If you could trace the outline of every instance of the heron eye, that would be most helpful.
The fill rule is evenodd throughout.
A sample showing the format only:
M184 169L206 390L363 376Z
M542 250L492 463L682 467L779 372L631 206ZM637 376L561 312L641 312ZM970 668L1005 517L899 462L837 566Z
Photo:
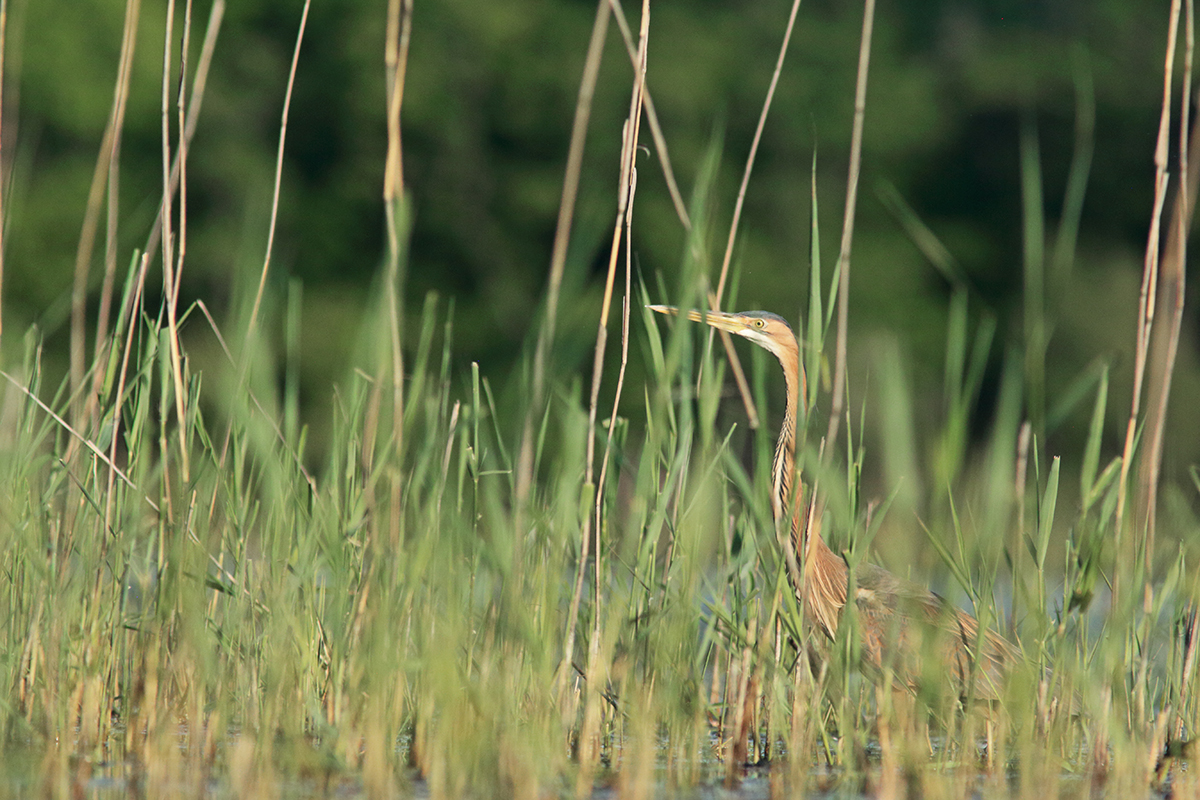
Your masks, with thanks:
M756 319L754 323L755 327L761 329L765 327L765 321L761 319Z

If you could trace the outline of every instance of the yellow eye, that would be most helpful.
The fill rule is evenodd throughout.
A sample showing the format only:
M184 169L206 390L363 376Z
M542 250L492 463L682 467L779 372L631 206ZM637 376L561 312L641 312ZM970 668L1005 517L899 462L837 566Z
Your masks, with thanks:
M765 321L762 319L757 319L753 322L755 327L761 329L765 327Z

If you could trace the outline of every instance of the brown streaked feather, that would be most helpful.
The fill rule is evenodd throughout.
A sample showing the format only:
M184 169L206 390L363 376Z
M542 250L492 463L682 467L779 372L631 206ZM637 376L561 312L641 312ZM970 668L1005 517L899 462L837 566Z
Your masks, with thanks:
M873 671L889 670L901 684L916 689L931 663L930 654L937 653L936 666L949 675L961 695L987 700L996 699L1006 674L1018 659L1018 651L1004 638L988 630L980 635L978 621L923 587L900 579L880 567L868 564L857 567L855 605L858 614L864 665ZM830 641L834 638L847 599L848 577L845 563L829 549L819 532L822 508L817 502L805 508L803 484L795 463L797 415L803 401L806 380L795 335L786 321L774 314L758 311L736 313L689 311L686 317L746 338L775 355L783 369L787 391L784 418L772 464L772 511L789 566L789 576L810 620ZM650 305L657 313L678 314L678 308Z

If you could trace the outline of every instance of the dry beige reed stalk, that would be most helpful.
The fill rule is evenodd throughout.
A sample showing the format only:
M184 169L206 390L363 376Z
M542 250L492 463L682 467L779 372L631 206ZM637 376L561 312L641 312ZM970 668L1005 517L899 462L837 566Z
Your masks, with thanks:
M1145 531L1146 577L1151 575L1157 518L1157 499L1169 397L1182 326L1185 296L1187 247L1200 178L1200 129L1192 130L1190 115L1195 42L1193 0L1186 0L1185 36L1179 129L1179 172L1181 179L1177 180L1166 245L1161 253L1158 302L1168 311L1166 330L1159 329L1150 337L1147 384L1147 417L1148 448L1139 465L1138 529Z
M1119 564L1135 564L1135 553L1125 552L1130 547L1138 547L1132 538L1134 531L1128 531L1125 514L1129 474L1134 456L1136 432L1141 415L1141 405L1146 368L1157 301L1160 253L1161 220L1167 192L1172 90L1182 0L1172 0L1164 66L1163 91L1159 127L1154 157L1155 169L1155 189L1139 299L1136 332L1134 378L1130 412L1123 445L1116 511L1116 535L1115 548ZM1137 587L1122 587L1123 569L1117 568L1113 577L1113 596L1123 601L1126 591L1135 592Z
M0 0L0 132L3 132L3 103L4 95L3 91L5 74L8 11L7 0ZM3 174L3 158L0 157L0 219L6 219L4 202L6 198L4 189L7 185L7 176ZM4 258L4 226L0 225L0 301L3 298ZM0 343L3 343L3 303L0 302ZM0 136L0 156L3 154L2 136Z
M597 7L577 99L557 220L547 284L546 318L538 337L533 364L532 396L526 410L517 465L515 525L518 537L514 540L519 548L522 538L524 506L527 501L533 478L534 416L542 411L546 366L555 337L559 299L582 169L584 148L607 30L610 10L607 0L598 0Z
M120 148L125 118L140 11L140 0L127 0L118 66L118 75L111 107L91 180L80 238L77 246L71 297L71 318L69 351L71 388L75 398L75 423L80 426L84 417L94 414L94 401L82 393L85 367L84 362L87 290L92 256L99 226L101 206L107 200L107 236L104 283L99 320L105 322L112 293L116 263L116 252L117 186ZM107 325L98 328L96 347L100 349Z
M517 496L520 505L527 497L532 478L533 414L541 405L538 378L553 342L553 322L557 313L557 293L565 263L565 253L569 237L569 220L564 217L573 213L582 161L583 147L603 49L604 35L607 29L609 8L608 0L599 0L575 112L567 174L564 185L553 253L562 250L562 266L552 257L549 289L554 293L548 296L547 321L535 355L535 377L533 402L527 410L518 467ZM563 658L557 672L555 693L564 709L564 717L575 708L574 693L568 693L568 676L571 672L585 564L590 547L590 538L585 531L582 535L580 561L568 612ZM518 541L523 535L519 518L516 533ZM573 191L568 195L566 181L573 181ZM590 471L591 458L589 449L588 466Z
M831 456L834 451L842 410L845 404L847 357L849 276L851 263L850 259L855 220L858 183L861 169L862 143L875 5L874 0L865 0L863 24L860 45L853 120L850 160L842 232L837 269L839 280L835 367L829 421L825 439L830 446L827 453Z

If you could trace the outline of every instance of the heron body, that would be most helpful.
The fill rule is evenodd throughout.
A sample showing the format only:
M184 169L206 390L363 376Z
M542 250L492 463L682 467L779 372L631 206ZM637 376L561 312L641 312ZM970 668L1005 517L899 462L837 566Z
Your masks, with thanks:
M932 665L934 674L948 675L962 695L997 700L1004 675L1017 653L1007 641L988 630L981 633L976 619L918 584L898 578L875 564L861 564L856 568L854 594L863 663L873 672L890 671L900 683L915 688ZM784 372L786 387L785 414L773 459L771 504L776 527L789 546L789 571L808 618L829 641L834 639L847 598L850 579L845 562L828 547L819 531L820 512L806 513L802 483L795 464L797 416L807 386L796 337L788 323L776 314L760 311L732 313L692 310L682 312L675 307L652 305L648 308L667 315L681 315L753 341L776 356ZM936 652L937 662L928 661Z

